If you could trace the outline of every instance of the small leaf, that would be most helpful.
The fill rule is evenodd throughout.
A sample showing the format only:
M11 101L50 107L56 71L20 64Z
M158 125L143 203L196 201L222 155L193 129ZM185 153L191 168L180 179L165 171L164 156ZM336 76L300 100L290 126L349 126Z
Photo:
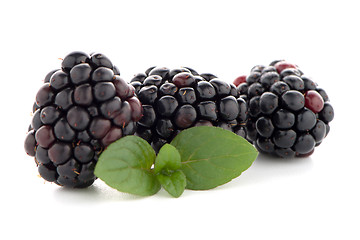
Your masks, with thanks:
M127 136L120 139L108 146L106 150L101 154L94 171L94 174L108 185L122 192L124 192L144 196L152 195L160 190L161 186L151 168L154 162L156 156L152 147L144 140L136 136Z
M230 131L215 127L200 126L187 129L178 134L171 143L179 152L181 156L182 165L181 169L185 175L187 180L186 188L196 190L205 190L213 188L226 183L239 176L244 171L249 168L258 155L258 153L252 145L243 138L235 134Z
M186 184L186 178L182 171L180 170L181 166L181 158L179 153L175 147L169 144L165 144L160 150L155 160L154 172L156 175L158 180L167 192L174 197L179 197L183 192L185 188Z
M159 171L166 170L176 170L181 168L181 158L179 153L175 147L169 144L164 144L166 145L162 146L155 160L154 173L157 174L161 172Z
M157 176L158 181L159 181L164 189L171 195L176 198L182 195L186 186L186 177L184 173L180 170L176 170L169 175L159 174Z

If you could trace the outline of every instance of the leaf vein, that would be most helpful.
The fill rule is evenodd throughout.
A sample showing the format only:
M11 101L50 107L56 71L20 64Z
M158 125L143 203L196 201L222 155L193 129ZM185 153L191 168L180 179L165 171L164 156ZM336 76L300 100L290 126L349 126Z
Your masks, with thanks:
M200 172L196 170L189 165L184 165L189 168L193 171L195 172L200 176L206 179L212 179L209 177L205 176L201 174L200 173ZM188 177L187 178L188 180Z

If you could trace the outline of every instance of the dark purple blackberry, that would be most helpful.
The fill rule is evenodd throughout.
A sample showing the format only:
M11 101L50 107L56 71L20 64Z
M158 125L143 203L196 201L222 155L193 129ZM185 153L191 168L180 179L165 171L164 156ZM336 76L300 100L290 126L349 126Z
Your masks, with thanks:
M25 150L28 155L35 157L39 173L44 179L62 186L80 188L89 186L96 180L93 171L100 153L110 144L125 135L135 134L136 123L142 116L142 108L141 104L134 95L135 91L134 87L127 83L118 75L119 71L104 54L96 53L91 55L81 52L72 52L64 58L61 70L54 70L47 74L43 85L37 93L33 109L34 114L28 134L25 140Z
M304 75L303 73L296 65L288 63L282 60L273 61L269 66L258 65L254 67L244 81L244 76L239 77L234 80L240 95L248 101L248 109L249 115L246 125L246 138L261 152L273 154L282 157L292 157L294 156L303 157L311 155L314 151L315 146L320 145L330 129L329 124L333 119L334 115L334 111L330 103L326 92L322 89L310 78Z
M170 142L181 130L195 126L218 126L232 131L241 136L245 137L246 133L245 128L245 124L247 116L247 110L246 101L240 97L235 85L222 81L212 74L208 73L199 75L196 71L190 68L183 68L173 69L153 67L143 73L136 74L130 82L136 90L136 94L143 105L144 115L137 125L138 125L136 134L149 142L157 152L163 144Z

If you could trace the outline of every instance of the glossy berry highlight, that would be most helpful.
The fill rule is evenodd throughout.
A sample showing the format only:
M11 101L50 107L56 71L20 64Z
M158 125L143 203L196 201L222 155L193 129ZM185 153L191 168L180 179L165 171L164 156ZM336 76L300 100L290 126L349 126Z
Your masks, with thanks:
M318 113L323 109L324 105L324 100L320 94L320 93L314 90L310 90L304 93L306 94L304 95L305 99L305 107L306 107L315 113Z

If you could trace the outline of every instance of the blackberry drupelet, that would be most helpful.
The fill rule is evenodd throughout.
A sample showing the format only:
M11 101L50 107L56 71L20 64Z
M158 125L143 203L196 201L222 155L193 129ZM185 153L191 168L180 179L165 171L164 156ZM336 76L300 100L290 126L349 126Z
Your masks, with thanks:
M162 145L170 142L181 130L195 126L217 126L232 131L237 134L245 137L246 133L244 127L247 115L247 108L245 100L240 98L235 85L220 80L214 75L209 73L199 74L194 70L186 67L175 69L170 69L163 67L151 67L143 73L136 74L130 83L136 88L136 93L143 106L143 116L137 124L137 129L136 134L149 142L157 152Z
M249 115L246 125L247 139L255 145L260 152L273 154L282 157L291 157L295 156L302 157L312 155L316 146L320 145L329 132L330 129L329 124L334 118L334 111L324 90L318 87L316 83L308 77L295 65L282 60L278 60L273 62L268 66L258 65L253 68L248 76L241 76L235 79L234 82L240 95L248 101L249 109L248 107Z
M37 93L35 102L33 106L33 118L25 142L25 150L28 155L34 156L40 176L46 180L67 187L81 188L90 186L96 180L93 171L100 153L110 144L125 135L134 134L137 121L142 117L142 105L134 95L135 91L133 87L122 79L118 70L105 55L98 53L89 55L83 52L72 52L63 59L61 68L50 72L45 77L44 84Z

